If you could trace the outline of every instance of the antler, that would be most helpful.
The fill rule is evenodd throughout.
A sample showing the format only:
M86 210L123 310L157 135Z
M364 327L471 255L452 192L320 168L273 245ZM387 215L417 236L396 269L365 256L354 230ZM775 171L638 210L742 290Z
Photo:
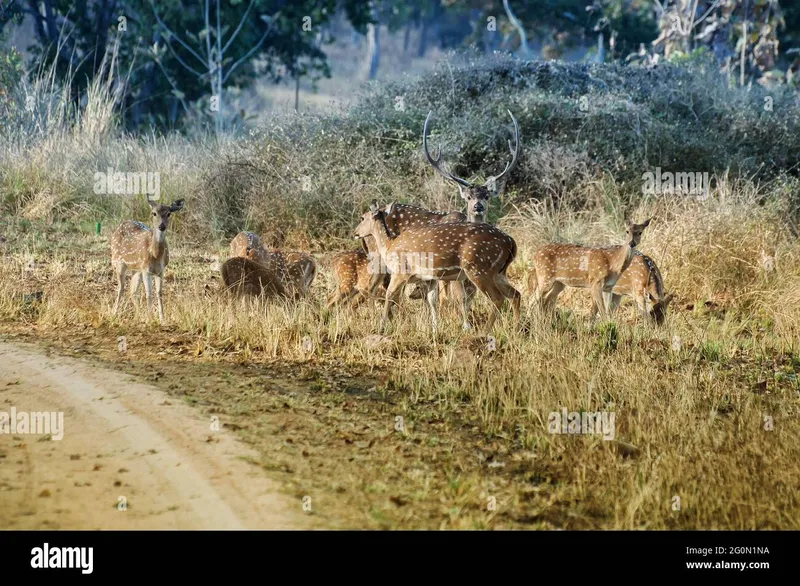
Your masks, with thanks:
M513 122L515 129L515 147L512 147L510 139L508 142L512 156L512 160L508 163L506 165L505 169L498 176L490 176L485 183L487 186L498 181L509 172L514 169L518 162L520 149L520 129L517 121L509 109L507 110Z
M456 176L440 167L441 157L441 146L438 147L436 160L432 157L428 150L427 141L427 134L429 121L432 111L430 111L425 121L423 133L423 148L427 159L434 169L444 177L457 183L465 187L472 187L473 185L469 182L461 178Z

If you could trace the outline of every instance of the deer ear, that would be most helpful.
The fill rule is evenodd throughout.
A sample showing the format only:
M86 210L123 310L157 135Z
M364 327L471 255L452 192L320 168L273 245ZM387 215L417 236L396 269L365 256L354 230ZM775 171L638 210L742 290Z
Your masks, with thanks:
M170 205L170 211L175 212L181 210L184 206L184 199L179 199L181 200L177 200Z
M648 218L641 226L644 228L648 227L650 223L652 218Z
M370 203L370 208L369 208L372 213L374 213L378 211L379 207L377 200L373 200L371 204Z

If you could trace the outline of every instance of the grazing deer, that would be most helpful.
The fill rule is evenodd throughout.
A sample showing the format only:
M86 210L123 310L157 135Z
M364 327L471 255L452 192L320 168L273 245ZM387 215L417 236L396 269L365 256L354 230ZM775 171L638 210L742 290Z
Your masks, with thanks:
M249 249L260 248L261 246L261 242L259 236L251 232L241 231L230 241L230 257L247 257Z
M497 309L501 309L506 298L511 300L515 318L519 320L520 295L508 282L505 272L516 256L517 248L514 239L492 225L460 222L427 225L409 229L397 235L391 234L386 222L387 211L373 204L354 232L354 238L373 237L382 261L389 269L391 279L387 291L380 331L384 333L394 303L405 283L421 283L425 288L427 302L430 308L433 332L437 331L438 281L470 281L492 301ZM472 295L467 291L463 301L464 330L472 329L468 319ZM485 330L490 331L496 319L496 312L492 312Z
M237 257L227 259L222 265L221 269L222 277L226 292L241 298L244 304L246 296L261 297L288 297L288 293L279 275L274 271L257 262L245 257Z
M312 256L302 252L284 251L276 249L268 249L263 246L259 237L251 232L240 232L230 242L231 257L244 257L261 264L274 273L281 279L284 288L296 300L307 296L311 285L316 275L316 264Z
M605 304L603 293L610 292L630 264L635 254L635 247L640 241L643 230L651 223L649 219L641 224L631 223L626 231L628 242L619 246L593 247L570 244L549 244L539 249L534 255L534 266L528 277L528 287L534 294L534 301L542 308L553 309L558 296L565 287L586 288L590 289L594 303L604 316L608 316L608 309Z
M151 307L153 280L155 285L159 319L162 324L164 319L162 288L163 274L169 260L169 255L166 234L171 214L181 210L184 205L184 200L177 200L168 206L156 203L147 197L147 201L152 211L152 228L140 222L124 221L111 236L111 262L117 274L118 284L117 296L112 312L116 315L123 294L125 274L128 270L135 271L131 278L130 291L131 297L134 301L140 285L143 281L149 313Z
M642 316L646 322L654 322L658 325L662 325L666 317L666 309L673 298L673 294L665 295L662 277L658 268L652 259L638 251L634 251L634 255L627 269L622 273L611 291L603 293L605 307L609 314L613 315L618 307L623 295L631 296L637 304ZM598 307L593 301L591 317L595 317L598 311ZM648 300L653 304L648 313L647 306Z

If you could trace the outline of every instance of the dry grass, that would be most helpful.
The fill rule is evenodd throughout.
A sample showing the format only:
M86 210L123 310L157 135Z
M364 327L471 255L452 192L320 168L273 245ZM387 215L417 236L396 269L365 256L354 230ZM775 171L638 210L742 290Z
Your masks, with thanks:
M130 311L116 320L109 314L114 292L106 241L111 225L100 238L85 231L13 221L3 228L5 254L0 269L0 316L6 333L29 333L138 372L203 409L220 414L263 453L262 465L284 481L289 493L317 495L327 523L340 527L692 529L799 529L800 439L800 248L784 222L780 205L758 205L756 195L739 186L721 188L707 201L651 201L636 209L635 217L656 216L639 248L655 259L675 297L666 327L652 330L640 324L629 300L614 324L589 324L589 294L566 291L555 320L541 319L528 307L521 330L514 329L508 314L496 323L494 351L486 339L461 333L456 312L449 311L436 338L431 337L422 304L407 299L386 340L375 335L378 309L368 305L355 312L323 309L331 283L326 254L316 255L321 267L310 299L297 305L273 304L246 312L217 298L218 277L210 269L212 256L226 251L198 248L177 234L170 234L171 260L166 281L166 328ZM522 285L533 245L551 239L614 243L620 234L617 216L601 213L558 213L531 206L505 219L503 226L520 242L520 255L508 274L528 301ZM598 435L554 435L548 431L548 414L562 410L614 412L616 437L608 442ZM25 304L23 294L44 290L42 304ZM116 336L128 336L128 355L116 354ZM485 319L490 306L482 299L477 312ZM406 432L396 430L397 417L404 417ZM37 262L27 272L29 255Z

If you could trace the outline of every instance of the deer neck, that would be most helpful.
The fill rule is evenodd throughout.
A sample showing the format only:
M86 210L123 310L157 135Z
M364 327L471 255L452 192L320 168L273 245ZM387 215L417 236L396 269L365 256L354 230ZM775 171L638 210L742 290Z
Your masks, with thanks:
M397 237L390 233L390 231L385 221L385 218L381 218L372 235L378 252L382 257L386 255L387 251L391 248L392 241Z
M150 244L149 253L152 258L156 260L159 260L163 258L167 250L166 231L157 230L159 229L154 227Z
M634 247L633 247L626 243L626 244L619 246L617 250L612 254L610 261L610 265L612 272L618 275L625 271L630 264L634 253Z

